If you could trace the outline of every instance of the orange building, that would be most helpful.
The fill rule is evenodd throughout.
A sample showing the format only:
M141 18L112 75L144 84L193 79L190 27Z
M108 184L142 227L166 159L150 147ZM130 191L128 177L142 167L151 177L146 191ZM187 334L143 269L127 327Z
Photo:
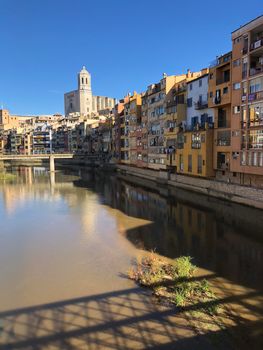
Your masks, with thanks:
M231 99L232 85L231 81L232 53L230 52L218 57L209 69L209 78L208 101L208 107L214 109L214 132L213 163L213 167L216 172L216 177L225 180L229 177L230 169L231 147Z
M263 16L260 16L236 30L232 34L232 55L233 59L232 66L232 83L233 87L232 96L231 142L232 146L232 155L230 159L230 167L233 176L233 180L241 184L252 185L259 187L263 187L263 91Z

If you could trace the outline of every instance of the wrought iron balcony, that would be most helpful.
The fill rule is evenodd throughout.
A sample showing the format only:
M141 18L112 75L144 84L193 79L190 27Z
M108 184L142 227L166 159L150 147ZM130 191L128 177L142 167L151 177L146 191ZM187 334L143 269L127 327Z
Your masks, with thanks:
M194 103L195 109L198 110L204 109L208 108L208 101L198 101Z

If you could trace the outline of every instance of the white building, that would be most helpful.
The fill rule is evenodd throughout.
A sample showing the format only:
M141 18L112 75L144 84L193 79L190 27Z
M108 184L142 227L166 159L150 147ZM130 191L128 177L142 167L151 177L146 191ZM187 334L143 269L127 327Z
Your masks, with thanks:
M75 114L85 116L91 118L103 112L104 115L106 111L112 109L116 103L116 99L108 97L102 96L93 96L91 86L91 77L90 73L86 69L84 65L78 76L78 89L64 94L64 100L65 116L68 116L70 114Z
M214 112L212 108L208 108L208 84L209 74L207 73L187 83L187 129L204 128L207 122L209 127L212 127L214 122Z

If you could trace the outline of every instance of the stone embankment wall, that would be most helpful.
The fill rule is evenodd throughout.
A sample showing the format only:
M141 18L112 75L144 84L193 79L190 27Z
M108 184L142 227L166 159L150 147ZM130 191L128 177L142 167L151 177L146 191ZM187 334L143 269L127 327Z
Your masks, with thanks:
M228 200L233 202L247 205L262 209L263 209L263 190L250 187L244 186L207 179L193 177L175 174L169 174L168 172L137 168L123 165L117 165L117 170L122 173L135 176L154 181L159 185L164 184L181 188L201 193L218 198Z

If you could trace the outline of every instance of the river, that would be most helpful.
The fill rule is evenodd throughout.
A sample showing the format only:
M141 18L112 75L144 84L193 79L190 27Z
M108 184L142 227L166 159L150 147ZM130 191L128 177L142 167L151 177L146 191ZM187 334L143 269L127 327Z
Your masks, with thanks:
M244 297L250 295L254 309L247 306L247 312L256 316L250 322L261 322L262 310L257 308L258 298L263 296L263 211L180 190L167 193L166 188L151 189L116 175L91 172L85 169L79 170L69 169L59 170L52 178L45 167L19 167L7 169L17 175L14 180L0 183L0 311L4 321L17 314L13 310L21 310L21 317L34 313L36 305L46 305L45 310L66 300L77 300L84 303L84 299L102 295L104 304L106 298L134 289L134 283L126 278L125 274L135 259L143 256L145 251L154 251L163 256L173 258L183 255L191 255L194 263L207 273L223 282L231 291L238 287ZM5 341L13 343L19 341L23 342L28 336L28 331L26 335L16 337L12 342L8 335ZM120 349L137 348L137 343L130 341L126 348L123 344L114 347ZM88 340L95 348L113 348L100 343ZM1 314L0 312L0 338L1 340Z

